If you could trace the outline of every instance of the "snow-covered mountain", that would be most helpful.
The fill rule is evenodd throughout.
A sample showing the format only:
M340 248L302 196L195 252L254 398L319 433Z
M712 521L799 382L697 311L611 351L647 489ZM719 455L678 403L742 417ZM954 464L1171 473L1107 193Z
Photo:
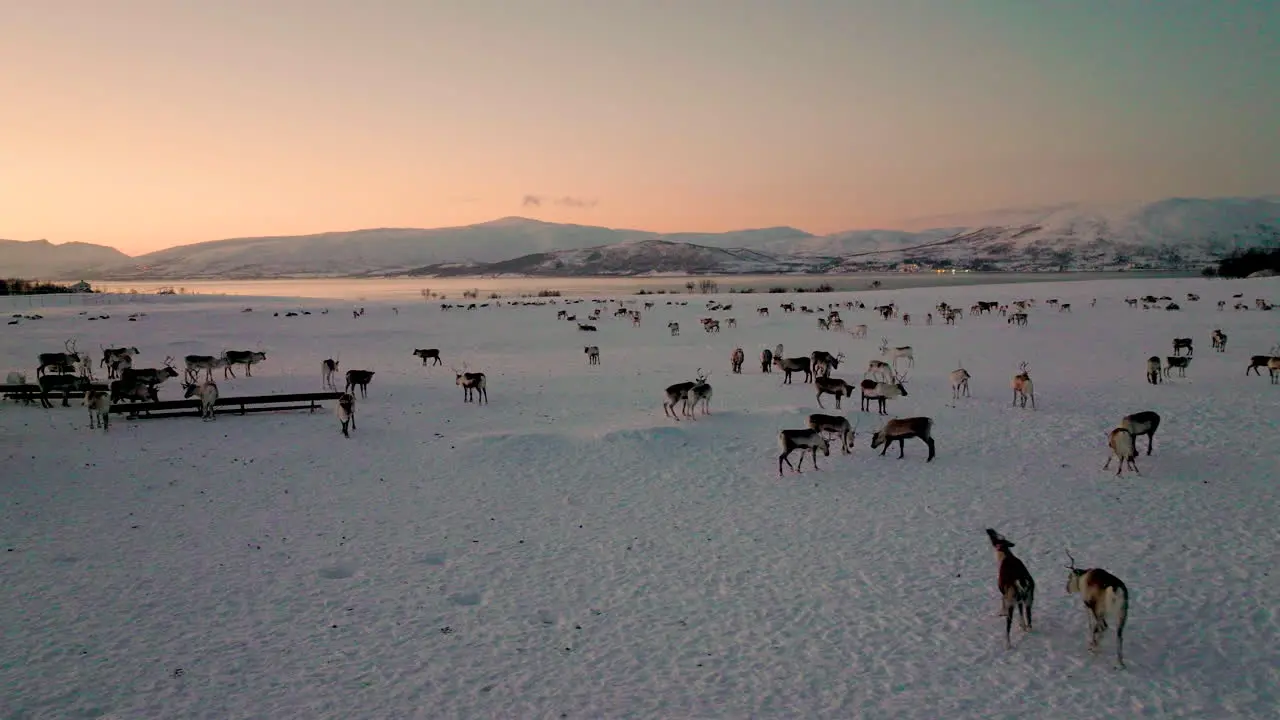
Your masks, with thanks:
M1165 267L1196 266L1210 263L1237 249L1253 247L1280 247L1280 197L1255 198L1172 199L1141 205L1103 207L1071 205L1016 211L1003 211L991 220L1005 220L975 227L944 237L906 246L890 252L867 255L853 253L844 257L844 266L899 262L906 260L935 263L945 261L1010 269L1066 267L1075 269L1126 266L1130 264Z
M129 256L113 248L91 244L74 242L55 245L46 240L20 241L0 239L0 277L50 280L55 279L80 279L84 277L96 277L131 261Z
M682 272L725 273L836 269L852 270L892 267L904 262L935 263L1004 269L1147 267L1188 267L1210 263L1236 248L1280 246L1280 196L1201 199L1175 198L1152 203L1105 206L1072 204L993 211L974 215L935 217L938 227L921 231L859 230L818 236L789 226L718 233L661 233L555 223L513 217L462 227L430 229L378 229L310 235L230 239L180 246L130 259L111 249L92 245L25 243L22 254L0 245L0 274L61 278L168 279L394 274L426 269L444 274L511 272L545 273L549 263L567 274Z
M509 260L484 265L430 266L414 270L409 274L443 276L472 274L476 273L562 276L567 275L631 275L669 273L702 273L743 274L787 271L807 268L808 262L772 256L757 251L741 248L719 248L665 239L645 238L587 248L532 254Z

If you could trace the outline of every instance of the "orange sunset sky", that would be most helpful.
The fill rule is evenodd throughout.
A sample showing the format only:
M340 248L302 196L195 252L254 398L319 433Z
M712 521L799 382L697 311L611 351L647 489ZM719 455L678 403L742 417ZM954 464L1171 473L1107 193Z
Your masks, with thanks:
M0 0L0 238L103 243L134 254L179 244L236 236L294 234L373 227L431 227L473 223L510 215L660 231L713 231L784 224L818 233L870 227L917 228L928 216L1044 203L1280 193L1280 3L939 1L587 0L232 0L181 2L170 0Z

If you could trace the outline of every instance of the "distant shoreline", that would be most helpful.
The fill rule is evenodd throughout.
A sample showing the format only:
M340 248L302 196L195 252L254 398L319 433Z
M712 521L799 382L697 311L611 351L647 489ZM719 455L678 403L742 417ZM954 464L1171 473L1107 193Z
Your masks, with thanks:
M95 290L115 293L153 294L166 287L182 294L325 298L370 301L375 299L422 300L424 290L430 300L462 299L465 292L479 298L505 297L667 294L756 294L813 292L826 285L830 292L870 292L925 287L943 287L1099 280L1176 279L1200 276L1193 271L1145 271L1003 272L937 273L870 273L831 275L711 275L624 277L617 276L417 278L295 278L222 280L208 279L92 282ZM705 282L715 284L706 292L699 286Z

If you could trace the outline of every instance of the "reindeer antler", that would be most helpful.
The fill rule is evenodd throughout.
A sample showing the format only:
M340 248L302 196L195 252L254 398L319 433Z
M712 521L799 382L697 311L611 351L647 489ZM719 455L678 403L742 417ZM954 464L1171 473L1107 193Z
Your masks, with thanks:
M1068 550L1065 550L1071 564L1064 566L1072 570L1078 569L1076 567L1075 561L1071 554Z

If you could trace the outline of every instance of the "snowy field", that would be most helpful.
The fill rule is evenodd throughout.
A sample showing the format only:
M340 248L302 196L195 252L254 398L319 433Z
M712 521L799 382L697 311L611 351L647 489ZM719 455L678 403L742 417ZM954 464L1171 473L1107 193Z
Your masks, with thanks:
M341 368L377 371L350 439L342 438L333 411L133 421L116 416L109 432L90 431L84 407L42 409L6 402L0 410L0 718L1087 718L1280 716L1280 448L1280 386L1244 373L1249 357L1280 343L1280 313L1217 311L1233 292L1280 302L1280 279L1224 282L1182 279L931 288L855 294L722 296L739 326L711 336L697 328L707 296L645 312L641 328L606 315L593 335L554 317L564 304L442 312L436 304L372 304L355 320L347 303L256 298L177 298L144 306L146 318L87 321L72 307L0 333L0 370L35 371L35 357L76 336L81 350L136 344L142 368L169 357L263 348L269 357L248 377L218 382L223 395L321 391L320 360L340 354ZM759 372L759 350L783 342L789 357L820 349L848 356L835 376L859 381L881 338L916 348L907 397L889 401L892 415L934 417L938 457L926 465L924 444L909 439L904 460L869 448L879 418L846 399L843 410L859 424L854 454L819 457L821 471L776 475L777 433L817 410L812 387ZM1114 634L1090 657L1080 597L1065 594L1067 547L1083 566L1102 566L1126 581L1132 595L1123 671L1114 667ZM988 526L1010 537L1038 583L1034 630L1005 651ZM1140 476L1105 473L1106 435L1123 415L1143 409L1162 414L1153 456L1139 455ZM843 310L847 324L868 323L868 338L818 330L814 315L782 315L777 303L822 304L856 298L871 306L894 300L916 319L910 327ZM701 369L711 371L712 415L678 423L662 416L662 390ZM973 301L1028 298L1070 301L1073 314L1036 306L1022 329L997 316L967 317ZM1185 335L1196 343L1188 375L1153 387L1144 380L1146 357L1171 355L1171 339ZM487 372L491 405L465 404L449 365ZM1010 378L1025 360L1035 381L1038 410L1011 408ZM957 326L924 326L924 314L942 299L967 309ZM952 408L947 375L960 362L972 373L972 396ZM1175 297L1183 311L1128 309L1122 298L1150 293ZM424 369L411 350L440 347L446 365ZM746 349L745 373L729 374L732 348ZM1212 329L1228 333L1227 353L1210 350ZM588 367L583 344L599 344L603 363ZM181 397L177 384L162 387L161 399Z

